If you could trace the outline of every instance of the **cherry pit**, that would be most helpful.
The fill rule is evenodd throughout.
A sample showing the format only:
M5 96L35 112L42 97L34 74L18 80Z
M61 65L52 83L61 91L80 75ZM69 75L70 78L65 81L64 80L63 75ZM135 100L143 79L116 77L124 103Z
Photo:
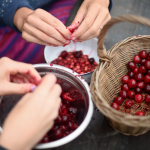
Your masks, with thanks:
M84 55L82 50L70 52L68 52L65 50L63 51L62 51L58 57L59 58L57 58L51 62L51 64L55 64L63 66L71 69L79 74L83 74L86 73L91 72L96 69L97 65L99 65L95 62L94 58L89 58L88 55Z
M134 56L133 61L128 62L127 66L128 68L128 73L122 77L122 81L121 90L115 98L111 105L114 109L133 115L142 116L148 115L147 114L149 110L150 98L150 52L148 53L144 50L143 50L139 52L139 54ZM145 105L145 109L144 107Z

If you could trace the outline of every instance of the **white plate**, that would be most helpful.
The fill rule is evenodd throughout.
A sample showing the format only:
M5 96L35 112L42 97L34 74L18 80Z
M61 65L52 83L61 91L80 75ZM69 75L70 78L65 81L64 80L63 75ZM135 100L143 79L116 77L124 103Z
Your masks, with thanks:
M64 47L56 47L46 46L44 50L44 56L45 60L49 65L54 59L58 58L58 57L63 50L65 50L69 52L71 52L75 50L82 50L84 55L88 55L90 59L91 58L94 58L97 63L99 63L99 59L97 55L97 45L98 39L96 38L95 38L82 42L80 42L74 43L72 40L70 44ZM90 83L92 74L94 72L89 72L91 73L86 73L82 75L81 76L88 82L86 83Z
M44 57L46 62L49 63L58 57L63 50L65 50L69 52L71 52L75 50L82 50L83 52L83 54L87 55L91 58L92 56L98 64L99 60L99 59L97 55L97 45L98 39L96 38L95 38L82 42L80 42L74 43L72 40L70 44L64 47L59 46L59 47L46 46L44 50Z

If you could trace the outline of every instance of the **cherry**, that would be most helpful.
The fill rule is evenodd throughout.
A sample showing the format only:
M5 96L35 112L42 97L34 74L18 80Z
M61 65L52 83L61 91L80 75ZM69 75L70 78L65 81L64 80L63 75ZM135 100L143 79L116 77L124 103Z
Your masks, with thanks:
M73 122L69 121L68 123L68 127L71 129L74 129L74 125Z
M135 92L133 91L128 91L128 96L130 99L134 99L135 97Z
M150 94L150 84L146 84L144 89L146 93Z
M150 70L147 70L146 74L149 75L150 75Z
M68 52L64 50L64 52L63 50L60 55L63 59L64 58L68 55Z
M119 105L122 104L123 100L124 99L120 96L119 96L115 98L114 101L115 102Z
M78 124L76 123L74 123L74 129L77 129L78 128Z
M71 113L69 114L77 115L78 113L78 109L72 106L68 108L68 111Z
M135 88L137 84L136 80L132 79L130 79L128 83L128 87L131 88Z
M55 139L59 139L63 137L63 133L61 129L57 129L53 131L53 136Z
M144 66L140 66L138 70L139 73L141 73L145 74L146 72L146 67Z
M135 94L141 94L142 93L142 89L138 87L135 87L134 92L135 90Z
M127 83L129 82L129 78L130 79L128 75L126 75L122 77L122 82Z
M68 28L71 33L75 32L74 31L74 29Z
M133 104L134 103L130 100L127 100L125 103L125 107L127 108L131 108Z
M124 90L128 92L129 90L128 84L123 84L121 87L122 90Z
M137 103L141 103L143 100L143 95L142 94L139 94L135 95L135 100Z
M130 70L134 70L136 68L136 64L134 62L130 62L129 61L128 66Z
M134 71L133 71L129 71L128 74L128 75L130 78L130 79L134 78L135 74ZM137 68L133 69L135 70Z
M140 58L146 58L147 57L147 53L144 49L142 52L141 50L139 54Z
M141 116L145 116L145 113L141 111L138 111L136 114L136 115Z
M128 96L126 91L123 90L119 92L119 95L124 99L126 99Z
M146 103L150 103L150 95L145 95L145 101Z
M144 79L144 75L141 73L137 73L134 78L137 82L143 81Z
M135 55L133 60L135 60L133 61L137 64L141 62L141 59L139 55Z
M62 100L63 104L65 104L68 108L70 106L70 102L65 100Z
M137 87L141 88L142 90L145 86L145 84L142 80L142 82L139 82L137 83Z
M60 124L60 129L64 132L68 131L68 126L67 126L63 124L61 126Z
M144 83L146 83L146 84L150 83L150 75L146 75L144 78Z
M70 95L73 99L78 100L82 100L83 98L83 97L79 90L75 88L73 88L69 90Z
M146 59L149 60L150 60L150 51L147 55Z
M70 93L68 92L64 93L63 92L62 97L63 99L68 101L73 102L74 100L70 95Z
M150 69L150 60L147 60L145 63L145 67L148 69Z
M115 108L113 109L119 110L119 105L116 103L114 101L111 105L111 107Z
M82 53L79 51L77 51L73 53L75 58L77 58L81 57Z
M141 61L141 65L145 65L146 59L142 59Z
M60 122L61 124L62 119L60 115L59 114L55 121L55 123L59 124Z
M89 60L90 64L93 64L95 62L94 58L90 58Z
M59 110L59 114L62 116L67 114L68 110L66 105L62 105Z
M62 120L62 123L67 123L69 121L69 117L66 113L66 115L61 116Z
M138 67L136 67L133 71L135 74L138 73Z
M49 136L47 135L45 135L41 141L40 143L47 143L51 140L49 140Z

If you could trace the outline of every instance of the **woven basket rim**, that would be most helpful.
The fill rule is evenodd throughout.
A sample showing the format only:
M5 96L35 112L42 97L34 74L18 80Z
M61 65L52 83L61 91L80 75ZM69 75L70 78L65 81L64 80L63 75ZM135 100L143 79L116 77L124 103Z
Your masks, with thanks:
M109 105L102 96L100 90L98 90L98 79L100 78L96 78L95 84L93 83L91 83L90 88L92 91L92 86L94 86L94 89L92 94L92 98L95 103L95 104L102 113L107 117L111 119L110 114L106 113L105 109L109 110L114 117L113 116L113 120L119 123L121 118L122 118L129 120L123 123L126 125L128 125L134 127L149 127L150 125L150 115L148 116L135 116L126 114L116 110ZM139 36L135 36L129 37L115 44L112 48L107 51L108 56L114 57L113 56L113 55L115 51L118 47L122 46L128 42L139 39L148 38L150 39L150 35L137 35ZM97 69L94 72L92 76L92 80L94 80L94 77L98 74L99 76L105 65L108 65L109 62L102 62L98 65ZM96 104L98 103L94 100L94 94L98 97L101 102L101 107L98 107L100 106ZM132 125L131 123L132 121Z

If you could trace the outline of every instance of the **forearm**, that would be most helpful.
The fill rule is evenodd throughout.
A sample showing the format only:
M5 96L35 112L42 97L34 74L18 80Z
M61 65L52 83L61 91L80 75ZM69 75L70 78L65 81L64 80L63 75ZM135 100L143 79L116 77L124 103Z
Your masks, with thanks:
M13 20L13 22L16 27L19 31L22 31L23 24L25 19L28 18L26 17L34 11L26 7L21 7L23 8L18 9L15 14Z

